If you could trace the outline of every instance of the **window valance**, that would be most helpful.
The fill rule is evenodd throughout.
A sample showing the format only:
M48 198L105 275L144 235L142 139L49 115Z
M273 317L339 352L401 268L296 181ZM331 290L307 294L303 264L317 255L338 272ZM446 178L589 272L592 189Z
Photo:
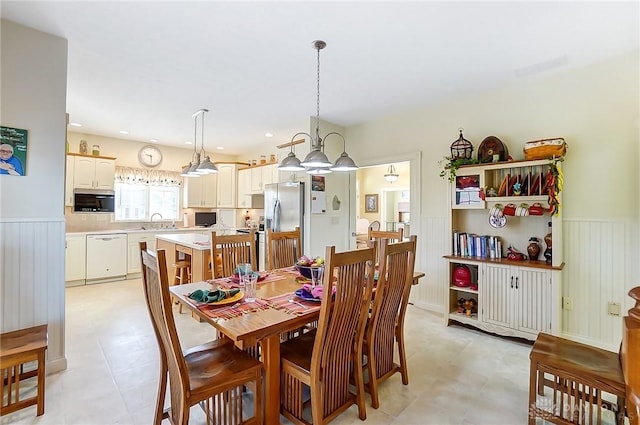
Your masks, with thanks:
M115 182L118 183L141 184L146 184L152 186L180 186L182 183L182 178L178 172L165 170L152 170L128 167L116 166L115 171Z

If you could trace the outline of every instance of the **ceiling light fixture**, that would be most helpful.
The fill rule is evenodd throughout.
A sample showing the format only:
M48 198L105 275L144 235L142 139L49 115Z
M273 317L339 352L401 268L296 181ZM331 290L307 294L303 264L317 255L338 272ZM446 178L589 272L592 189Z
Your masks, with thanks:
M385 180L390 183L392 183L398 180L399 176L399 174L397 173L393 164L390 164L387 172L384 176Z
M198 155L199 158L205 157L204 158L195 169L195 173L203 175L204 174L209 174L218 173L217 167L211 162L210 158L206 153L204 149L204 116L206 112L209 112L208 109L201 109L192 115L196 121L197 120L197 116L201 114L201 149Z
M121 134L126 135L130 134L128 133L130 132L123 130L122 130L118 132Z
M309 152L303 161L300 162L293 151L293 145L291 145L291 151L278 167L279 170L290 171L300 171L307 169L309 174L327 174L333 171L352 171L359 168L346 152L346 140L339 132L331 132L325 135L324 139L320 137L319 122L320 124L320 50L326 47L326 43L321 40L317 40L312 43L317 52L317 78L316 119L315 137L305 132L296 133L292 138L292 143L297 136L302 135L309 137L311 144L311 152ZM341 137L343 142L343 152L334 164L330 162L324 152L325 140L332 135L337 135Z
M74 122L69 124L71 125L69 126L76 127L82 127L82 124Z

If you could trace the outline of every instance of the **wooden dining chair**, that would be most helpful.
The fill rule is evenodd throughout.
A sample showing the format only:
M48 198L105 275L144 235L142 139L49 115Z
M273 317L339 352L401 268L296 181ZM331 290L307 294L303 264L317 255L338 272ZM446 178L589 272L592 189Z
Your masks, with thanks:
M626 410L630 425L640 425L640 287L635 287L628 293L635 301L635 306L628 311L628 316L623 318L624 321L623 336L621 347L621 363L626 389Z
M252 266L252 270L257 271L257 256L255 230L251 230L249 234L223 235L218 235L214 230L211 235L211 252L212 272L213 278L226 277L231 276L239 263L250 263Z
M621 425L625 424L625 411L629 416L632 424L637 424L638 409L636 404L638 399L638 369L640 348L638 320L634 319L634 308L623 321L623 340L618 354L606 350L543 333L539 334L531 350L530 357L529 424L534 425L537 417L554 424L603 424L602 409L612 410L616 417L616 424ZM636 300L636 306L640 297L640 286L630 290L629 295ZM616 398L616 403L612 402L603 397L606 392ZM628 385L635 381L635 393ZM545 388L551 389L551 395L545 394ZM627 400L627 394L632 395ZM537 396L543 397L540 401Z
M364 353L367 357L368 387L371 397L371 403L374 408L379 408L378 385L397 372L401 373L403 385L408 385L408 375L406 355L404 340L404 321L414 274L416 243L417 237L413 234L408 241L390 244L387 238L381 240L379 276L374 295L373 305L365 333L364 344ZM394 348L397 343L399 363L394 362Z
M229 339L218 339L182 352L173 315L166 264L166 255L164 250L157 250L155 256L146 248L146 242L140 242L140 250L145 298L160 351L160 373L154 424L159 425L163 418L168 418L173 425L186 425L189 421L191 406L198 404L205 410L208 424L262 424L262 364L251 356L240 350L236 349ZM253 417L243 419L243 386L254 386L253 403ZM170 407L168 411L163 410L168 374L170 389Z
M381 241L386 238L390 243L397 242L401 242L403 239L403 234L404 230L401 228L396 231L375 231L370 228L368 232L368 242L369 246L375 247L377 253L376 256L376 265L381 263L380 251L381 253Z
M294 265L302 254L301 232L299 226L292 231L286 231L274 232L267 228L266 235L266 244L267 266L268 270L272 270L280 268L290 267Z
M331 246L326 249L326 269L323 280L324 294L322 298L317 330L305 333L281 344L281 413L294 424L324 424L328 423L353 404L357 405L360 420L366 419L362 363L362 343L365 323L371 298L373 279L365 279L373 274L374 249L370 248L339 253ZM306 386L310 391L311 423L308 418L310 413L304 409L308 403L303 398L303 390ZM355 394L350 389L351 381L355 387ZM335 284L335 294L331 296L331 289Z

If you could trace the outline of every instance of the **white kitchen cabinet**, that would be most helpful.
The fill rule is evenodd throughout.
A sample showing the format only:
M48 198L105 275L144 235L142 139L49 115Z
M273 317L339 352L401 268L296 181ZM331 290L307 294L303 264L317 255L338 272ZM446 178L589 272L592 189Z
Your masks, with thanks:
M139 242L147 242L147 249L155 251L155 233L128 233L127 236L128 253L127 264L127 275L129 275L141 273L140 253Z
M85 283L86 269L86 238L85 234L76 235L68 234L66 236L65 265L65 278L66 286L71 286L82 285Z
M490 326L491 331L504 335L522 337L530 339L535 338L539 332L553 333L554 309L558 308L560 301L559 297L554 296L552 271L533 268L488 264L482 264L480 268L481 274L479 285L482 302L481 307L481 321Z
M247 208L251 207L251 176L252 170L248 168L244 169L238 170L237 177L237 208Z
M104 158L100 157L82 156L73 156L74 159L73 188L112 190L114 189L115 167L115 159Z
M65 206L74 206L74 195L73 191L74 187L74 172L75 164L74 157L66 155L66 164L65 187Z
M219 170L217 176L217 207L222 208L236 208L236 197L237 195L236 182L237 164L230 164L220 163L216 165Z
M264 186L268 184L276 183L280 181L278 167L277 163L273 164L251 167L251 184L250 188L252 194L262 194L264 190Z
M183 196L183 208L216 208L217 182L217 174L208 174L197 177L193 177L185 178L185 182Z

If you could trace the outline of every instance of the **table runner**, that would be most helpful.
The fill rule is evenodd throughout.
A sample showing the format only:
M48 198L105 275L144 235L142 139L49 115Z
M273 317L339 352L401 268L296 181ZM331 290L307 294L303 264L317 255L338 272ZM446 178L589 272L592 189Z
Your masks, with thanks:
M293 314L299 314L312 312L320 309L320 302L307 301L295 296L293 292L272 297L265 300L268 304L270 306L276 309L283 310L288 313ZM291 298L298 303L290 303Z

